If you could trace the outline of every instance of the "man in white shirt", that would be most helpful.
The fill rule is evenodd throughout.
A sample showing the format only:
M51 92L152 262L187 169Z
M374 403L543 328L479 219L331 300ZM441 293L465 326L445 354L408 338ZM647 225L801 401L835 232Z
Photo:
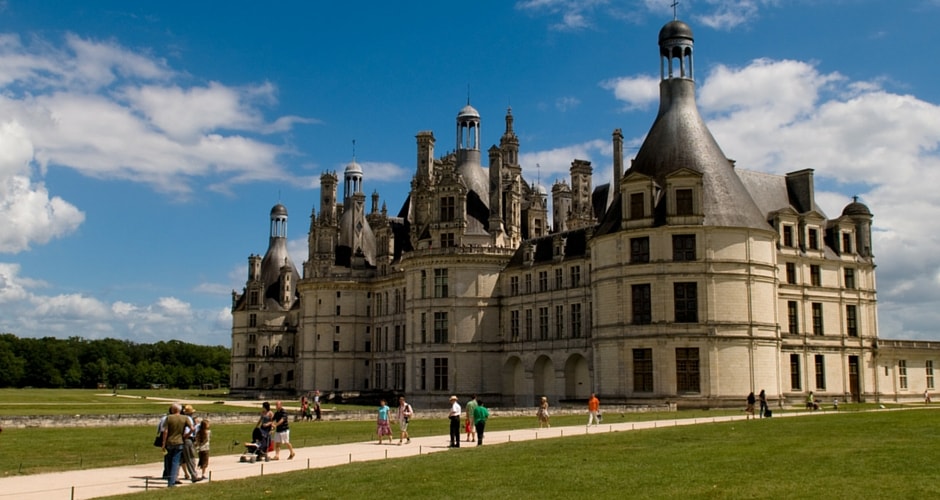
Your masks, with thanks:
M456 395L450 396L451 409L449 413L450 425L450 448L460 448L460 421L462 410Z

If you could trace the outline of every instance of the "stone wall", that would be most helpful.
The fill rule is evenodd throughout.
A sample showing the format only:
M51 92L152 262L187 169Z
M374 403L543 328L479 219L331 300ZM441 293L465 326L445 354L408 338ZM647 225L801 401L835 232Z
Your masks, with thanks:
M0 417L0 428L64 428L122 426L151 426L155 427L162 415L158 414L119 414L117 415L59 415L37 416L14 416ZM258 418L257 413L207 413L197 412L196 416L210 419L213 425L226 424L250 424L256 422ZM650 406L602 405L601 413L635 413L655 411L676 411L676 404L669 404ZM333 411L329 409L322 409L323 420L370 420L376 417L376 411ZM491 416L495 417L506 416L535 416L535 408L490 408ZM415 407L416 419L446 419L449 410L436 408L427 410ZM586 414L586 408L562 407L552 407L549 412L553 415Z

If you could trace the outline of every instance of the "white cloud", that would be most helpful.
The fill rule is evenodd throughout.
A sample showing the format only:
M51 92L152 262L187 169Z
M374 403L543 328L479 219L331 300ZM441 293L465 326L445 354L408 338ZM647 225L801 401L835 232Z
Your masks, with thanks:
M655 103L658 103L659 97L659 79L648 75L641 75L637 76L614 78L600 83L601 87L613 91L615 98L626 103L625 110L644 109Z
M605 165L609 165L612 152L612 145L607 141L598 139L579 144L561 147L549 150L524 153L520 154L520 163L523 167L527 182L536 182L536 176L540 175L542 184L549 186L554 179L568 179L572 160L577 159L592 161L596 176L605 169ZM594 161L599 158L603 158L602 162Z
M823 74L807 62L758 60L743 68L716 67L702 83L699 102L708 125L726 154L736 159L739 168L781 173L813 167L818 185L830 185L834 192L818 188L817 196L829 217L838 217L852 195L858 195L874 212L873 248L878 266L880 333L885 338L938 338L933 304L940 299L940 257L935 250L940 246L940 195L933 186L940 185L940 106L909 95L896 94L883 89L879 82L852 82L837 73Z
M20 265L0 262L0 300L4 313L0 318L0 332L12 332L21 337L64 336L78 335L85 338L125 337L131 332L135 341L144 343L170 339L202 344L227 344L231 323L226 326L219 324L220 312L194 310L189 303L174 297L161 297L152 304L136 304L124 301L108 303L85 294L76 293L44 295L37 291L46 287L44 282L20 275Z

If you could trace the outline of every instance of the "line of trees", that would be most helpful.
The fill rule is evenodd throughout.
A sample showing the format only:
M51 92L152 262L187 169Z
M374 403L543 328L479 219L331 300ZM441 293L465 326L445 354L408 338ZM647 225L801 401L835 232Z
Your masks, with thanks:
M211 384L216 387L228 385L230 365L230 349L223 346L204 346L175 341L140 344L124 340L111 339L89 340L78 337L59 339L51 337L39 338L19 338L12 334L0 334L0 387L77 388L96 388L103 384L110 388L123 383L129 388L146 388L156 384L180 388L191 388Z

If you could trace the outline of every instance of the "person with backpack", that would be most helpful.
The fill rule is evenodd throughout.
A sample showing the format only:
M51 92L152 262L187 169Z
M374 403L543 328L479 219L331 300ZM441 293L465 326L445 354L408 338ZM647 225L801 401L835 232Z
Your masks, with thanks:
M407 403L404 396L399 396L399 402L398 413L397 417L400 430L400 440L398 444L401 445L403 440L405 440L406 444L410 444L410 437L408 431L409 420L413 417L414 413L413 409L409 403Z

